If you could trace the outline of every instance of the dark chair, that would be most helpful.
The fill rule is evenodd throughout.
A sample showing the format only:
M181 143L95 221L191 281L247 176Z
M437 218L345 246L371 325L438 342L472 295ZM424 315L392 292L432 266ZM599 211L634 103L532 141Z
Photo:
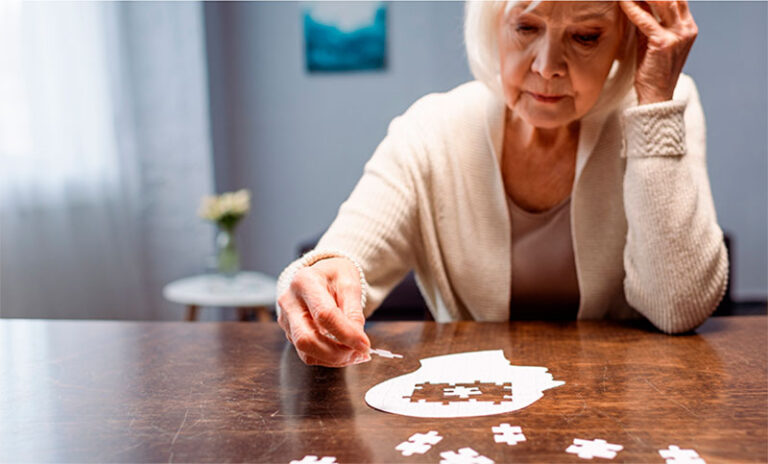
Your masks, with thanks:
M733 256L731 250L732 244L730 236L724 232L724 240L729 263L728 274L728 281L724 297L713 314L711 316L726 316L735 315L737 307L734 301L733 302L731 291L732 287L733 267L734 269Z
M432 317L417 286L413 272L410 272L390 293L375 312L366 320L432 320ZM314 248L319 240L319 235L300 244L298 248L298 257Z
M736 267L734 261L733 247L734 243L729 234L724 234L724 239L729 261L728 279L728 283L724 297L716 310L712 316L737 316L764 315L768 315L768 303L763 299L748 301L735 301L732 296L731 290L733 287L733 271Z

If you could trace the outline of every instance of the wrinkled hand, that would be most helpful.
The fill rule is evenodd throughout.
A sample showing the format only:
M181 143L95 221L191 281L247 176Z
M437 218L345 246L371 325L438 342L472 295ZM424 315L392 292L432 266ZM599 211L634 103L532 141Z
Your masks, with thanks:
M638 27L638 58L635 85L639 105L671 100L678 79L697 34L698 30L685 0L675 1L620 1L619 4L631 22Z
M287 291L280 295L278 302L282 310L277 321L305 364L332 367L341 367L369 360L370 341L364 331L364 316L361 304L361 286L359 274L356 267L346 258L331 258L319 261L313 265L299 270L294 277Z

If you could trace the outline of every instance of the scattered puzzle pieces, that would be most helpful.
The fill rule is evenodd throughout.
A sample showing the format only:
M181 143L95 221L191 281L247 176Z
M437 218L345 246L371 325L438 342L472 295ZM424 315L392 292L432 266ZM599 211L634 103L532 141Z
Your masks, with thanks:
M376 349L372 348L368 351L372 354L375 354L381 357L390 358L390 359L397 358L403 358L403 356L399 354L395 354L387 350L383 349Z
M602 439L588 440L575 438L573 444L566 449L566 453L576 454L583 459L591 459L595 457L599 457L609 459L613 459L619 451L623 449L623 445L611 444Z
M395 449L401 452L403 456L410 456L413 454L424 454L434 445L441 441L443 437L439 435L437 431L430 431L425 434L421 433L417 433L411 436L408 441L403 442L397 445Z
M486 457L481 455L476 451L469 447L458 449L458 452L450 451L440 453L441 459L440 464L494 464L494 461Z
M494 439L496 443L506 443L509 445L515 445L520 442L526 441L526 437L522 432L521 427L517 426L512 426L507 423L503 423L498 426L491 427L494 434Z
M681 449L675 445L670 445L668 449L663 450L659 450L659 454L665 459L667 464L706 464L704 459L699 456L697 452L691 449Z
M300 460L294 460L290 461L290 464L337 464L336 457L323 457L319 459L318 456L308 455Z

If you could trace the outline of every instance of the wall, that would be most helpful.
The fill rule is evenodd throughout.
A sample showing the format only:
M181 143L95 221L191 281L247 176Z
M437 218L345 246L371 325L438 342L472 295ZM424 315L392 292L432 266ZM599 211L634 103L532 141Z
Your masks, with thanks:
M321 233L334 218L339 204L347 197L362 172L362 167L386 132L387 123L425 93L449 89L471 78L466 64L462 36L463 2L391 2L388 14L388 68L383 72L313 75L305 73L300 3L205 3L216 182L218 191L246 187L253 191L253 211L240 232L247 266L275 275L294 257L297 243ZM743 299L765 298L767 277L766 208L766 2L700 2L691 6L701 31L685 70L697 79L709 125L709 167L720 223L735 238L735 297Z
M470 78L464 55L462 39L462 3L418 2L392 3L388 11L388 65L386 71L342 74L307 74L304 69L303 41L300 3L259 2L255 3L206 3L206 13L213 121L216 180L218 190L246 187L253 191L253 210L240 232L241 243L246 250L245 262L252 267L276 275L295 256L297 243L321 233L334 218L339 205L349 194L362 172L363 166L385 134L388 122L421 96L431 91L445 91Z
M697 82L707 122L708 146L708 168L720 227L733 238L732 254L734 297L739 300L765 300L768 293L768 82L767 64L768 52L768 2L704 2L692 2L691 10L699 28L699 35L693 47L685 69Z

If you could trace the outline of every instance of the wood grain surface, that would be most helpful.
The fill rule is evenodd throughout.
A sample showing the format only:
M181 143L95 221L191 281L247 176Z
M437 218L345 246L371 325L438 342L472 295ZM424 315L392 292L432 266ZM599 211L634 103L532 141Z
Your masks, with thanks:
M663 463L658 451L672 445L694 449L708 462L765 462L768 458L767 317L712 318L693 334L667 337L647 326L602 322L543 322L477 323L384 322L368 324L373 346L405 355L404 359L380 359L340 370L303 366L275 323L170 323L0 320L0 462L287 462L308 455L335 456L339 463L373 462L438 463L442 452L469 446L497 462L588 462L564 451L575 438L599 438L625 446L613 461L597 458L593 461ZM501 415L458 419L421 419L384 413L367 407L363 398L369 388L389 378L418 370L420 357L485 349L502 349L513 365L545 366L564 385L544 392L544 397L525 409ZM445 438L424 455L402 456L394 448L414 433L436 430ZM491 427L503 422L521 427L528 440L513 446L494 443Z

